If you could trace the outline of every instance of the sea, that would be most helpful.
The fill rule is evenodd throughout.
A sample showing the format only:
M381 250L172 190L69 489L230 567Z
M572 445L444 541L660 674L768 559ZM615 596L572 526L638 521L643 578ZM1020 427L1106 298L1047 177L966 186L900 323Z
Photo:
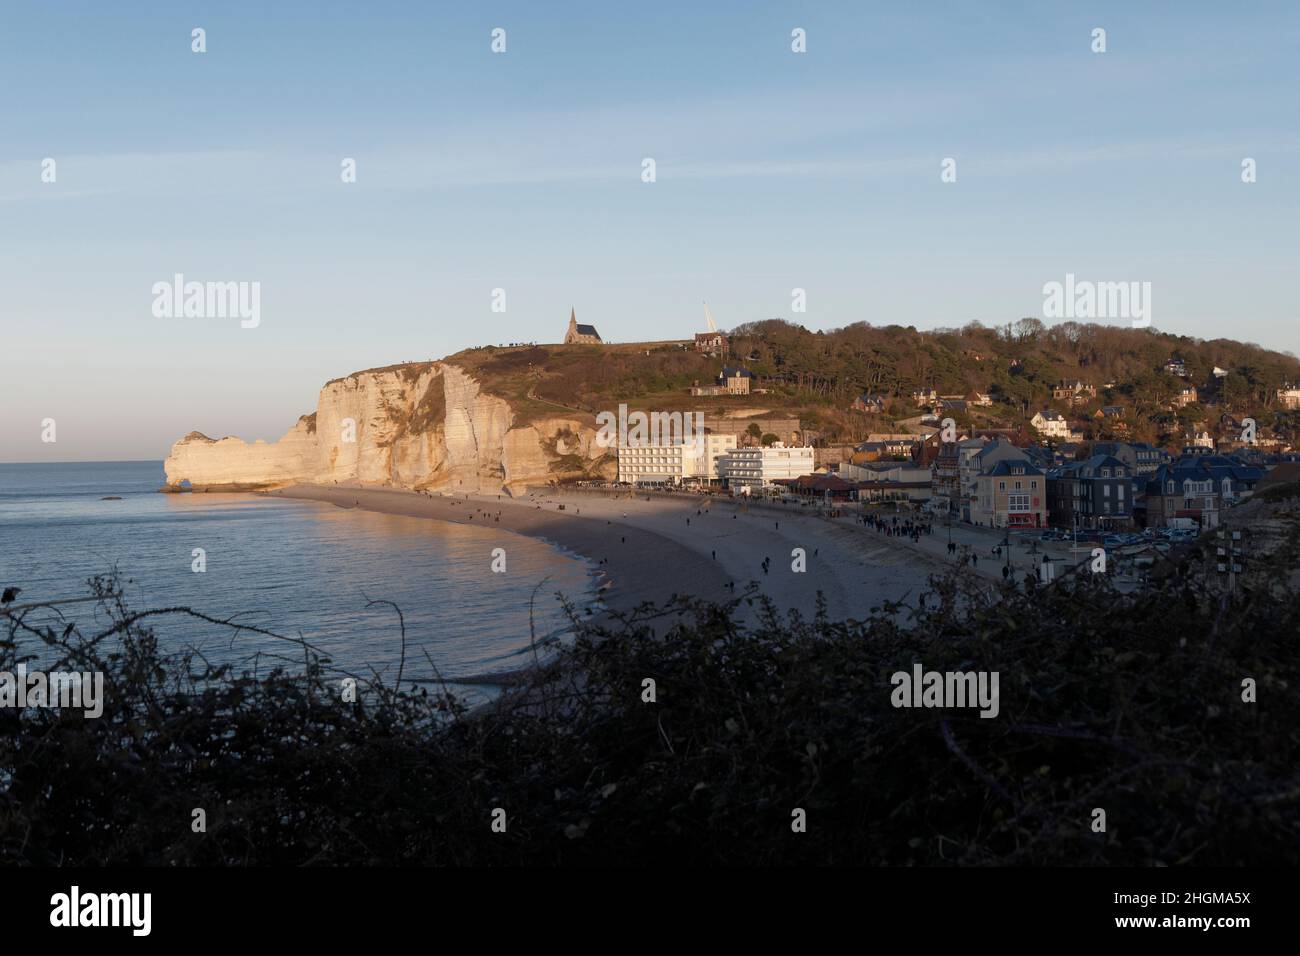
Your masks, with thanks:
M131 608L188 607L218 619L232 618L278 634L305 638L342 670L393 680L403 656L398 607L406 627L405 679L445 681L472 704L496 692L490 685L456 683L456 678L504 672L532 663L534 638L542 647L562 639L568 628L561 595L584 614L597 603L590 563L544 542L495 529L340 508L330 504L244 494L158 492L165 478L161 461L0 464L0 587L20 587L19 604L85 597L91 577L112 572L121 576ZM211 660L270 667L278 654L301 658L301 651L275 638L230 630L176 614L150 620L164 652L196 646ZM106 620L103 611L91 602L59 605L59 613L88 633ZM495 548L506 549L506 573L490 572Z

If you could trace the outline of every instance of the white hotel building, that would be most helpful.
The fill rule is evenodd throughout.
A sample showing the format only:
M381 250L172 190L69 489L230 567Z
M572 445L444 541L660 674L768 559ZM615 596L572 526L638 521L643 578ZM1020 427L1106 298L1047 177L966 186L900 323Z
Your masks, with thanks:
M633 484L679 484L684 480L718 481L721 477L720 463L726 454L736 446L736 436L729 434L704 434L696 442L650 445L619 446L618 451L618 481Z
M732 490L746 488L763 489L777 479L791 479L814 473L814 451L812 447L788 447L778 443L768 447L754 447L734 448L720 460L721 475Z

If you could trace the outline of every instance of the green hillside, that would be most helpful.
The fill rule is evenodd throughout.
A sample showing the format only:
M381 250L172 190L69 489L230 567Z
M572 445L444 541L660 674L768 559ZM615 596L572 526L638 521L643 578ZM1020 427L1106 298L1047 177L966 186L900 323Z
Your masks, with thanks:
M1020 425L1041 408L1054 407L1051 386L1066 378L1097 386L1097 398L1072 413L1079 421L1090 421L1102 405L1123 405L1127 410L1127 438L1173 442L1199 423L1216 429L1225 415L1253 417L1282 436L1300 434L1300 414L1279 409L1274 392L1284 383L1300 381L1300 361L1294 356L1226 339L1207 341L1144 329L1068 322L1050 327L1033 318L992 329L975 322L962 328L920 332L911 327L856 325L816 333L777 318L732 329L730 364L743 365L754 373L753 387L766 394L693 398L686 391L693 383L710 384L725 362L674 342L474 348L447 358L475 375L488 391L510 399L524 419L553 414L561 408L591 414L627 402L631 407L663 410L698 409L714 415L748 408L801 419L828 440L854 441L919 413L909 396L917 388L935 389L939 394L989 393L994 406L957 415L960 423ZM891 397L882 416L850 411L852 400L864 392ZM1197 402L1172 410L1169 401L1188 383L1202 390ZM1186 379L1168 373L1161 367L1174 356L1186 363ZM1212 374L1216 366L1230 374L1219 380Z

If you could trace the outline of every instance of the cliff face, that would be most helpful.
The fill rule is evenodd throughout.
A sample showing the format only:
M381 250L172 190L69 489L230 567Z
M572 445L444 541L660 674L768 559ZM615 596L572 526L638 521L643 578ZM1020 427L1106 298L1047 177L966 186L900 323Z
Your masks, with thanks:
M302 418L275 443L247 443L232 436L215 441L195 431L175 443L164 465L169 489L247 490L291 484L349 482L418 490L514 492L558 478L613 477L614 467L594 441L594 426L577 416L558 415L515 427L511 406L505 399L484 393L477 382L457 366L436 362L361 372L327 383L320 393L316 413Z

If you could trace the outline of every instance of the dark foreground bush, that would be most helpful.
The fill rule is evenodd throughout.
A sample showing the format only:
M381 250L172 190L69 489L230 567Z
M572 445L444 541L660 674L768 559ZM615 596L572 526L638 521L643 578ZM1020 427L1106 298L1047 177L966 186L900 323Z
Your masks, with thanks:
M496 705L472 714L443 692L370 687L357 704L340 701L339 680L309 652L267 677L238 674L193 657L161 655L150 626L178 610L145 617L128 609L112 581L96 582L109 623L93 636L37 623L38 610L10 614L0 656L5 671L41 643L75 669L106 672L104 716L0 709L0 862L39 864L789 864L1295 864L1300 861L1299 606L1293 597L1242 592L1229 602L1180 579L1166 590L1124 598L1102 581L1065 582L1033 593L987 592L952 578L934 582L924 609L885 608L863 623L764 616L743 628L737 608L682 602L602 630L580 624L577 644ZM889 676L916 661L929 670L993 670L1000 674L1000 713L985 720L974 710L893 708ZM1258 703L1242 702L1245 678L1256 681ZM792 832L794 809L806 811L807 832ZM206 833L191 829L196 807L206 812ZM491 829L496 808L505 811L505 833ZM1106 832L1092 829L1097 808L1105 810ZM654 680L656 702L645 703L644 680Z

